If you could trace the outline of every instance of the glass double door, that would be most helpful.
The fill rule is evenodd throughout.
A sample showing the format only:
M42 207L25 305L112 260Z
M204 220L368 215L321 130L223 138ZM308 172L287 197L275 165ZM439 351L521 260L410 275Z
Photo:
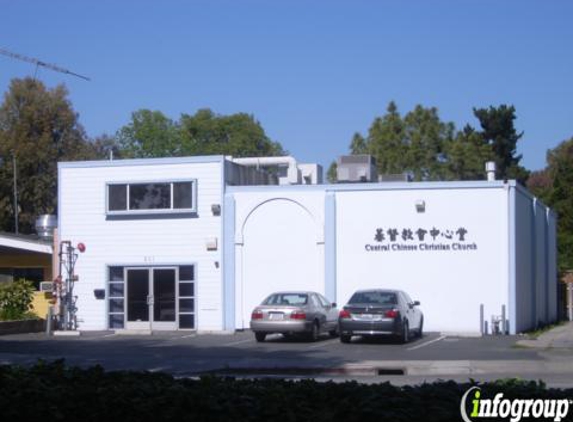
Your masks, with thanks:
M126 329L173 330L177 328L176 314L177 316L176 302L177 268L127 268L126 272L127 290L126 288L127 304Z

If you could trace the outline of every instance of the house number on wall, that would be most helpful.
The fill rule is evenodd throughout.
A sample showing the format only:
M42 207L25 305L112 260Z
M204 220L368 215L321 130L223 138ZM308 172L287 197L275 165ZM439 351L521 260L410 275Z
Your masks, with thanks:
M151 263L155 262L155 257L153 256L144 256L144 262L147 263Z

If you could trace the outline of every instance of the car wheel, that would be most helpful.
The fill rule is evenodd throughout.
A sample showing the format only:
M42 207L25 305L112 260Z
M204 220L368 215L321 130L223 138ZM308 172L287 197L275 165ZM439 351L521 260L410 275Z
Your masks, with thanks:
M314 342L318 340L320 331L320 326L318 321L315 321L312 326L311 331L309 334L309 339Z
M329 331L329 335L332 337L337 337L339 335L339 331L338 326L335 326L335 328Z
M419 327L418 332L418 337L421 338L423 337L423 326L424 322L423 318L421 318Z
M406 320L403 324L403 326L401 336L401 342L405 344L408 343L409 339L409 326L407 321Z
M259 332L255 332L255 337L257 342L264 342L264 341L266 337L266 333Z
M340 340L342 343L346 343L346 344L351 342L351 335L340 334Z

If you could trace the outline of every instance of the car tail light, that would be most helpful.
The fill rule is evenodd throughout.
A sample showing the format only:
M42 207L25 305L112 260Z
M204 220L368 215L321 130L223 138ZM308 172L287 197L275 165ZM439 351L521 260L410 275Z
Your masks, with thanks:
M392 310L387 310L385 313L385 317L390 318L394 318L398 317L399 311L395 309L390 309Z
M290 318L292 319L299 320L306 319L306 313L301 310L295 310L290 314Z
M251 319L255 320L258 319L263 319L263 315L262 311L258 310L256 310L252 312Z
M346 318L351 318L351 314L348 310L344 309L342 309L339 313L339 318L348 319Z

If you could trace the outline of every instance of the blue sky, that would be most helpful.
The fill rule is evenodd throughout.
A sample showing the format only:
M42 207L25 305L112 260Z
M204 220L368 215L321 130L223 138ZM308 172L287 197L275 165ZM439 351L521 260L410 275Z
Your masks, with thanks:
M516 128L524 133L517 152L523 154L522 165L532 170L544 167L546 151L573 135L573 2L512 0L390 1L209 0L201 1L57 1L1 0L0 48L37 58L92 78L90 82L41 68L37 77L51 87L63 82L70 90L70 99L90 137L113 133L129 121L132 112L142 108L159 110L175 120L182 113L194 114L199 108L210 108L221 115L242 112L253 114L273 140L278 141L301 162L317 162L327 167L332 160L346 152L354 132L366 133L374 118L385 113L388 102L394 100L403 114L418 104L437 107L443 121L453 121L459 130L467 123L478 126L471 108L512 103L516 108ZM35 66L0 55L0 92L6 92L11 79L33 75Z

